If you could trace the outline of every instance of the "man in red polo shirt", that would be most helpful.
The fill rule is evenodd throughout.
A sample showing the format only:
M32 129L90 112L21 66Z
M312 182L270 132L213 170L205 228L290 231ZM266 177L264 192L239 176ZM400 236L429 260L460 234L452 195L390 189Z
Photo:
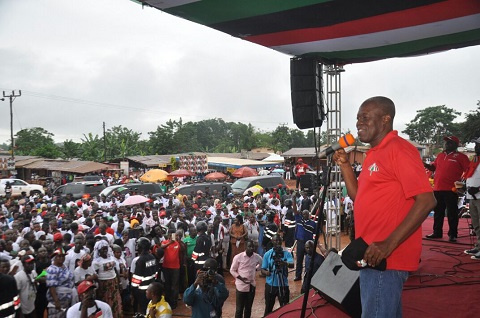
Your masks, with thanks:
M296 188L299 189L300 181L301 176L305 175L308 170L310 170L308 164L304 163L302 158L300 158L297 160L297 164L294 171L296 176Z
M433 233L426 236L428 238L442 238L443 234L443 225L446 212L448 218L449 228L448 234L450 242L455 242L457 238L457 231L459 218L458 215L458 198L457 193L452 191L455 181L460 181L463 173L466 172L469 166L469 160L467 156L457 151L460 141L456 136L444 136L445 146L445 150L438 155L432 165L424 164L426 168L431 171L435 171L434 182L434 193L437 201L437 205L434 210L434 216Z
M395 104L387 97L373 97L362 103L357 114L357 128L360 141L370 144L371 148L367 153L358 181L343 149L336 151L333 158L340 167L350 198L355 202L355 238L362 238L368 245L362 259L370 266L360 269L360 288L363 317L402 317L401 295L404 283L408 277L408 272L418 269L421 250L421 225L435 205L435 200L418 152L409 142L399 137L397 131L393 131L393 121L395 114ZM380 264L386 258L386 270L382 271L372 268Z
M179 292L179 281L180 267L181 255L182 251L180 243L176 239L175 230L169 230L169 234L170 238L162 242L161 247L164 251L164 257L162 269L165 282L165 298L173 310L177 307L178 296Z

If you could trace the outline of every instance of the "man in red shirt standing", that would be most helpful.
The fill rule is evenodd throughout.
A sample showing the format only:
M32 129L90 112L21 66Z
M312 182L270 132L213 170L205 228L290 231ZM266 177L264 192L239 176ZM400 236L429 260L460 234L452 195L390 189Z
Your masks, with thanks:
M435 171L434 182L434 194L437 201L437 205L434 210L434 216L433 233L426 236L428 238L442 238L443 234L443 225L446 211L449 225L448 237L450 242L456 242L459 217L458 216L458 198L457 193L452 191L455 186L455 181L460 181L463 174L469 168L469 160L467 156L457 151L460 141L456 136L444 136L445 144L445 150L438 155L432 165L424 164L425 167L431 171Z
M346 184L348 194L355 204L355 238L362 238L368 245L362 260L369 266L360 270L360 289L362 309L362 317L402 317L401 295L404 283L407 279L409 271L415 271L418 267L422 247L421 236L421 225L435 205L435 200L418 152L409 142L398 136L397 131L393 130L393 121L395 114L395 105L389 98L379 96L368 99L361 105L357 114L357 128L360 141L370 144L371 148L367 153L358 181L344 149L336 150L333 159L339 165ZM373 268L381 263L386 258L386 271L381 271ZM359 268L363 267L357 262Z
M305 175L308 170L309 170L309 166L307 164L303 163L303 159L301 158L300 157L297 161L297 165L295 167L296 183L296 188L299 189L300 181L301 176Z
M161 247L164 251L164 259L162 268L165 282L165 298L173 310L177 307L178 296L179 292L179 280L181 257L182 249L180 243L176 239L176 235L174 230L169 230L169 235L171 236L169 239L162 242Z

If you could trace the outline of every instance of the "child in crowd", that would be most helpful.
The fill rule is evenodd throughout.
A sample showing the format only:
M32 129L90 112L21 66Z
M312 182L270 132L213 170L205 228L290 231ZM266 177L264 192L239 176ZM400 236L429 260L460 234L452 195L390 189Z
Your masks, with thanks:
M165 301L164 294L164 288L162 284L158 282L152 282L148 287L146 293L146 297L150 300L147 309L146 318L172 318L172 310L169 304Z

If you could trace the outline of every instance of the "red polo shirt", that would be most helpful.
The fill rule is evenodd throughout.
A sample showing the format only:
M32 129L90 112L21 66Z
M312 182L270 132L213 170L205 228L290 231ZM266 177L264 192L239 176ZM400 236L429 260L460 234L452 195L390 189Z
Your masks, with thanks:
M432 191L421 160L418 150L407 141L398 136L397 131L392 131L382 140L380 144L368 151L358 181L358 188L355 203L355 233L357 238L362 237L368 244L384 240L394 231L407 215L414 203L414 196L423 193ZM412 271L417 269L421 251L421 226L415 232L394 250L387 260L387 269Z
M464 154L457 152L453 152L448 154L445 152L439 153L433 164L437 168L435 169L434 184L434 191L451 191L454 186L454 181L460 181L462 174L468 170L469 165L469 161L468 157Z
M180 245L176 240L175 242L165 248L164 249L164 257L163 266L164 268L175 269L179 269L180 267ZM170 242L169 239L168 241L164 241L163 244L166 244Z

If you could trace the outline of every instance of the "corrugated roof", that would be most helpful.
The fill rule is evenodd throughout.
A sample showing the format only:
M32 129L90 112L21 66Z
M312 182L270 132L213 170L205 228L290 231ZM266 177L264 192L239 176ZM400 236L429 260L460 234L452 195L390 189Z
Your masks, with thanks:
M110 169L108 165L91 161L73 161L51 160L39 160L23 166L23 168L29 169L57 171L84 174L97 171L106 170Z
M239 168L245 166L254 168L259 167L271 167L279 164L277 163L269 163L260 161L245 159L234 158L220 157L208 157L208 165L213 167L217 166L218 167L226 167Z
M131 156L126 158L129 160L134 161L144 165L148 167L158 167L161 165L165 165L169 163L170 161L171 155L150 155L148 156Z
M36 161L43 160L43 158L35 156L15 156L15 167L18 168L22 168L26 165ZM0 159L7 159L11 157L10 155L6 156L0 156Z
M299 157L315 157L316 153L315 152L315 148L313 147L309 147L307 148L292 148L282 154L282 156L286 158ZM357 152L366 152L369 148L370 147L361 146L357 146ZM346 152L348 153L354 150L356 146L352 146L345 148ZM320 147L319 153L323 153L321 152L328 147L324 145Z

